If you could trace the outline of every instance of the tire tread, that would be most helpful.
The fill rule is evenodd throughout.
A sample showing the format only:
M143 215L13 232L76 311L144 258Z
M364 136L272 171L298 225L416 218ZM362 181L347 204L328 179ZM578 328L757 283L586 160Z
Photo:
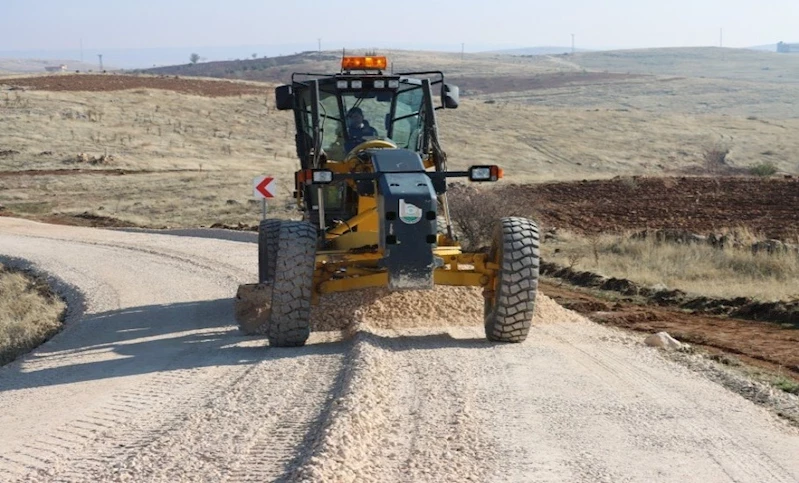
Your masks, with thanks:
M306 222L286 221L281 223L273 284L272 305L267 333L270 345L280 347L294 347L304 345L310 334L310 316L316 248L317 232L315 226Z
M519 217L502 218L495 232L491 254L499 253L500 270L497 274L498 280L497 289L492 302L486 301L485 314L485 327L486 335L489 340L501 342L522 342L527 338L534 313L538 282L540 261L539 240L539 229L534 221Z

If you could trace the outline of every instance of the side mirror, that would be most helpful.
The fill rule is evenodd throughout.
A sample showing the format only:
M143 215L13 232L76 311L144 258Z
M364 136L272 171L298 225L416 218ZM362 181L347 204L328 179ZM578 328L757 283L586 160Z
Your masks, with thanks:
M459 89L457 86L449 84L444 84L442 87L442 102L443 106L447 109L454 109L458 107L459 103Z
M275 88L276 104L276 108L279 110L289 110L293 109L294 104L293 91L291 85L283 85Z

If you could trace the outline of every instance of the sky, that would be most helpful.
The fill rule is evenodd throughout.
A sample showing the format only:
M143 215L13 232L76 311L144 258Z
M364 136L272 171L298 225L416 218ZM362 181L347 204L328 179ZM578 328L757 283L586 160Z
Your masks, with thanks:
M348 47L460 49L462 42L468 52L501 48L543 46L570 46L573 33L577 47L592 49L719 45L719 32L723 28L723 46L744 47L780 42L799 42L799 0L772 0L762 3L751 0L528 0L429 0L377 1L305 0L301 2L261 0L0 0L0 51L79 50L82 38L84 49L132 49L246 45L275 47L271 55L316 49L319 38L325 50Z

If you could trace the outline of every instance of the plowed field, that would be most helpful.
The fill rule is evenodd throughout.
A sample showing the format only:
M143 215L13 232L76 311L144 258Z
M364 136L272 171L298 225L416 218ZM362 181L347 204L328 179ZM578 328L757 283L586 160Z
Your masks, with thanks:
M771 238L793 238L799 231L799 178L709 177L689 177L655 178L636 177L576 182L551 183L536 185L511 185L500 188L504 198L513 201L514 205L531 207L545 226L564 228L583 233L613 232L649 228L678 229L703 234L725 228L745 227Z
M0 85L4 84L44 91L79 91L100 92L139 89L159 89L194 95L213 97L218 97L272 93L272 88L266 85L260 86L245 83L226 81L214 81L182 78L177 76L154 76L81 74L58 75L0 79Z

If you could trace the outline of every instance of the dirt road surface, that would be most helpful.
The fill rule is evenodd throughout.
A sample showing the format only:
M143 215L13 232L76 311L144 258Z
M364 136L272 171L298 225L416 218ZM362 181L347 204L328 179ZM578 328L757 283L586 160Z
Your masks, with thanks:
M56 275L74 306L64 331L31 354L0 369L0 481L524 481L799 482L799 432L748 401L667 360L625 333L593 324L542 296L529 340L516 346L486 343L479 323L480 293L470 289L440 289L433 293L363 294L327 298L314 316L316 330L305 348L271 349L263 339L242 336L233 325L231 298L239 284L256 279L256 246L249 242L47 225L11 218L0 218L0 255L27 260L38 269Z

